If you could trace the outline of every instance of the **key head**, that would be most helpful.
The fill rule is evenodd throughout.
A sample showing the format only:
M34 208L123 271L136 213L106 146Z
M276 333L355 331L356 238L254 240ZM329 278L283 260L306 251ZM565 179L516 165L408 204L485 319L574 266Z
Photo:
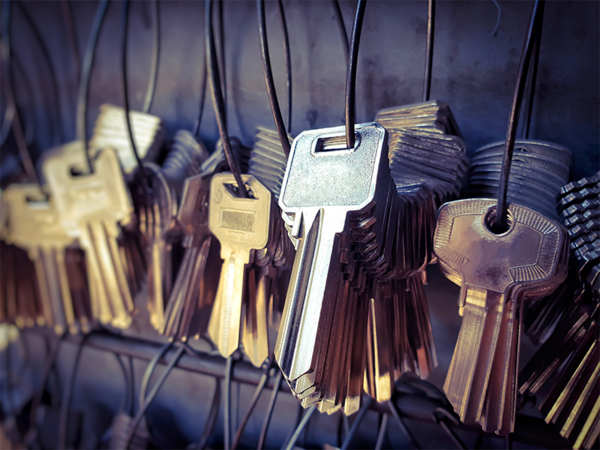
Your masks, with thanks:
M177 220L183 230L186 237L183 242L185 246L193 245L194 241L198 240L211 233L208 225L209 211L209 199L212 176L199 175L185 179L182 197L177 216Z
M561 225L528 208L513 204L508 207L510 228L507 232L500 234L493 233L487 224L491 222L497 201L489 199L469 199L447 203L440 208L434 240L434 251L443 269L457 276L449 278L456 282L459 278L462 285L467 284L508 295L512 288L533 289L551 283L560 283L566 276L566 268L564 267L566 231Z
M96 220L120 222L122 226L127 224L132 218L133 207L129 192L124 180L120 164L115 150L108 148L103 150L93 162L94 170L93 174L74 175L72 169L80 167L81 155L76 153L67 153L50 158L44 162L43 168L44 174L54 198L64 226L69 229L76 228L79 223Z
M341 127L304 131L293 142L280 196L279 204L282 210L289 213L312 207L343 207L347 210L359 210L368 205L374 198L378 182L383 173L389 174L387 154L387 131L376 122L356 125L356 142L353 149L345 149L345 127Z
M34 247L53 248L66 247L73 243L73 238L68 235L62 226L59 215L52 201L48 201L37 184L12 184L4 192L3 199L8 209L9 216L7 241L25 249L30 249Z
M242 175L243 180L252 198L239 197L234 193L236 188L235 179L231 173L225 173L212 176L210 191L209 214L209 229L220 241L223 248L225 244L234 245L249 250L265 248L271 235L272 221L272 197L270 191L255 178L249 175Z

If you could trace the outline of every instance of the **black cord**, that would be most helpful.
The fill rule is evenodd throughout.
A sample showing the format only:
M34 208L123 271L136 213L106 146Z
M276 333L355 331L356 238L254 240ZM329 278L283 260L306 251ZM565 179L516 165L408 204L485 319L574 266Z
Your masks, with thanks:
M224 415L224 450L230 450L231 434L231 386L233 366L233 358L231 355L227 360L225 371Z
M94 19L88 40L83 62L79 87L77 109L77 138L82 144L90 173L93 173L93 168L91 158L87 149L87 143L88 139L86 126L88 105L89 88L91 72L93 67L98 37L103 23L108 4L108 0L100 0Z
M201 89L201 95L199 105L199 111L198 118L196 122L194 133L197 136L199 136L199 132L202 120L205 100L206 95L207 73L207 60L205 55L203 59L203 63Z
M261 394L265 387L269 378L269 370L267 369L263 374L259 382L251 400L246 413L243 419L236 432L233 442L232 446L232 450L236 449L242 436L247 423L251 416L253 411L257 404Z
M71 4L70 0L61 0L60 4L67 33L67 37L69 42L75 70L77 83L80 81L81 62L79 52L79 48Z
M279 391L281 382L283 378L283 372L279 369L275 379L275 380L270 401L265 417L262 428L259 440L258 446L258 450L262 450L265 444L269 427Z
M302 419L300 423L292 435L289 441L284 446L285 450L292 450L300 435L308 423L311 417L316 410L316 406L313 405L307 410Z
M541 13L544 8L539 6L545 0L536 0L533 6L528 32L524 44L518 69L516 85L509 117L506 141L498 192L496 216L492 226L494 231L501 233L507 230L507 196L508 182L516 137L520 109L522 102L526 79L533 51L533 45L534 37L537 33L541 20Z
M339 5L338 0L331 0L332 6L334 10L336 22L337 22L339 32L342 43L346 65L348 64L349 56L349 46L347 33L343 18L343 16Z
M350 57L347 68L345 100L346 147L352 149L355 143L355 87L356 81L357 63L361 32L367 0L359 0L357 6L350 48Z
M399 426L404 433L408 438L412 446L416 449L420 449L420 448L415 439L410 432L399 413L398 409L393 400L388 400L388 405L391 411Z
M49 50L44 39L41 35L31 16L25 7L21 0L21 1L16 2L19 7L35 38L41 49L43 58L46 62L49 68L50 83L52 87L53 93L55 116L55 122L54 127L51 131L53 145L57 145L63 141L61 118L61 101L59 88L56 71L52 63Z
M293 95L292 72L291 57L288 27L282 0L277 0L277 4L284 38L283 42L284 52L284 56L286 63L286 82L287 94L288 110L287 133L292 134L292 117L293 107L292 103Z
M71 371L67 380L60 411L59 422L59 427L58 448L65 449L67 448L68 429L68 419L72 394L74 389L78 367L85 341L88 335L84 335L78 343L76 352Z
M540 51L543 25L544 8L545 2L540 5L541 10L540 15L541 15L538 30L534 38L534 45L533 58L529 72L527 99L524 108L524 120L522 134L522 139L529 139L531 121L535 92Z
M240 170L235 159L232 151L225 120L225 109L221 87L219 80L219 71L216 54L212 21L212 0L205 0L206 13L205 11L206 27L205 26L206 35L206 53L209 84L217 123L225 155L230 169L238 186L239 195L244 198L248 198L248 194L242 179Z
M127 124L128 137L136 159L138 167L142 174L144 173L143 168L143 164L138 152L137 147L135 143L135 139L133 135L129 113L130 110L129 105L127 78L127 52L128 30L128 22L129 4L130 6L129 0L123 0L122 6L121 29L121 74L122 96L126 126ZM141 178L145 181L145 176Z
M222 87L222 91L224 108L224 118L225 128L227 128L227 83L226 70L225 47L224 17L224 12L223 8L224 4L224 0L218 0L218 8L219 40L219 58L220 72L221 76L220 81Z
M348 450L351 443L352 439L366 415L368 411L373 400L371 396L366 396L366 399L363 404L358 414L351 427L349 432L345 438L340 450Z
M205 426L203 433L197 446L196 447L197 450L204 450L217 421L219 409L221 398L221 389L220 380L217 378L215 378L215 387L210 411Z
M257 0L257 7L259 31L261 51L261 57L263 65L263 70L266 87L273 116L280 141L284 152L287 158L289 156L290 146L282 116L278 100L272 72L269 53L265 20L265 9L264 0Z
M153 51L152 54L152 64L149 82L142 111L147 114L148 114L151 108L156 89L157 79L160 57L160 21L159 0L152 0L154 15Z
M148 408L156 396L172 370L175 366L185 350L185 346L178 346L178 349L161 376L145 399L140 409L132 421L126 441L125 449L129 447L135 433L135 431L145 414ZM140 398L143 394L143 391L140 392Z
M428 0L428 16L427 31L426 50L425 71L423 91L423 102L429 101L431 84L434 38L435 16L435 12L436 0Z
M16 102L14 86L12 78L11 59L11 43L10 39L11 23L10 16L11 4L11 0L5 0L2 4L2 16L1 20L2 26L2 34L1 38L2 50L1 60L2 58L3 77L6 83L7 104L14 108L14 114L12 122L13 131L17 145L24 169L29 179L40 186L43 191L28 148L26 142L17 107Z

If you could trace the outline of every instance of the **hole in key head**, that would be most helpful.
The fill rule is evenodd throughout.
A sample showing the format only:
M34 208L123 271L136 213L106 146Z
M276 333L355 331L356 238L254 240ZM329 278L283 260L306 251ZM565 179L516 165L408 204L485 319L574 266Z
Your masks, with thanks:
M497 226L496 221L496 216L497 206L491 206L488 210L484 218L484 224L487 230L496 235L503 235L508 233L511 229L513 225L513 218L511 212L507 210L507 217L506 224L501 228Z
M359 146L360 140L360 134L355 132L355 144L353 149L348 149L346 146L346 139L345 135L325 137L318 138L316 144L315 149L315 153L324 152L338 151L349 150L355 150Z

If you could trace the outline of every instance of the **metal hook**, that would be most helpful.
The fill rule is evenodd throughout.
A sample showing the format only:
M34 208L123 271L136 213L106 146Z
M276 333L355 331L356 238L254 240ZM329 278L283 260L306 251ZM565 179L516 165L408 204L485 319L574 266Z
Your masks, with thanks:
M432 72L433 51L434 41L435 13L436 0L428 0L428 13L426 50L424 82L423 91L423 102L429 101L430 95Z
M93 167L90 155L87 149L87 143L88 139L86 122L87 120L89 88L91 73L93 67L98 37L99 35L108 5L108 0L101 0L98 5L88 40L82 68L78 94L76 126L78 139L82 144L90 174L93 173Z
M265 9L264 0L257 0L257 4L258 20L262 61L263 65L263 71L270 105L280 141L286 157L289 157L290 147L278 100L272 72L269 53L265 20ZM289 65L288 67L288 83L290 80ZM288 44L287 39L285 39L284 49ZM283 29L287 29L286 24ZM290 103L288 99L288 107ZM291 110L289 116L291 118ZM285 21L284 16L282 20Z
M533 6L528 31L521 55L514 94L508 124L505 148L500 176L497 203L497 208L493 226L495 232L504 232L507 228L507 198L508 182L513 154L520 109L522 103L527 74L530 64L533 51L533 43L538 32L539 32L544 0L536 0Z
M367 0L359 0L357 6L350 47L350 57L347 68L345 98L345 114L346 136L346 148L353 148L355 143L355 99L357 63L361 32Z

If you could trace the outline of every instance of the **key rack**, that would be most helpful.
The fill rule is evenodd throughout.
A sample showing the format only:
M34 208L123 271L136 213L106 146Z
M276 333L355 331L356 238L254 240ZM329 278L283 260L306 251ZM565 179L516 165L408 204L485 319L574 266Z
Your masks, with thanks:
M271 212L280 218L279 198L292 141L303 131L339 127L330 143L320 138L315 151L330 154L342 149L374 121L388 130L389 172L423 176L419 169L438 157L447 166L440 176L478 168L475 187L459 176L440 189L406 198L401 210L378 184L376 208L349 216L355 233L364 221L378 223L379 235L363 248L359 238L332 251L360 253L386 262L364 270L388 276L394 270L390 255L372 250L372 243L403 242L405 254L419 254L381 224L394 208L413 219L411 230L436 222L420 210L437 209L439 198L495 197L498 189L488 174L500 171L519 60L535 0L505 1L368 0L364 17L356 15L358 0L214 0L76 1L1 0L0 33L2 40L0 91L0 188L27 182L36 202L62 206L56 187L97 170L107 142L124 141L110 161L120 160L124 183L103 182L118 194L123 228L103 218L79 218L80 211L99 205L102 194L82 187L73 216L95 225L89 241L102 240L104 234L123 234L100 244L103 256L127 262L94 278L110 306L100 312L122 330L103 325L89 332L89 324L52 323L52 329L22 320L9 329L0 310L0 448L9 448L8 440L27 442L29 448L102 448L150 443L148 448L224 448L253 449L259 445L270 403L278 391L263 448L346 450L352 448L572 448L555 425L546 423L538 409L548 387L519 396L514 432L502 437L462 423L442 390L461 327L457 304L459 290L436 256L425 261L427 316L439 360L437 369L424 370L436 358L426 353L412 370L430 373L424 382L406 374L395 383L391 401L379 403L363 393L363 407L349 417L300 408L299 401L311 388L326 390L325 383L310 378L326 373L323 358L300 373L292 389L277 364L260 367L265 345L250 358L238 348L230 359L222 358L215 347L234 348L226 314L210 332L205 297L217 296L221 245L212 246L208 207L199 214L201 202L208 205L210 178L197 178L204 168L231 167L232 177L220 187L235 199L256 194L255 180L276 199ZM548 216L555 215L553 189L596 173L600 168L600 22L600 2L541 1L541 38L531 44L532 63L525 86L511 172L521 181L508 180L508 199ZM156 221L171 221L169 232L186 223L189 246L176 243L168 269L148 273L142 259L148 256L132 239L140 235L150 241L161 235ZM344 173L338 170L335 177L319 177L322 186L301 191L272 235L300 233L302 202L309 190L319 204L321 191L337 192ZM268 239L269 245L280 250L277 267L267 251L252 270L252 283L259 284L263 262L275 271L291 270L294 236L283 250ZM549 324L541 319L529 336L521 332L520 370L534 357ZM77 249L65 250L63 267L83 287L90 260ZM345 334L372 339L374 311L363 306L371 330L360 334L347 325L331 326L332 349L346 348ZM35 278L37 269L24 253L1 265L2 281L22 271ZM437 118L432 130L402 131L415 108ZM17 246L42 245L53 230L50 226L32 240L37 224L22 227ZM45 162L62 150L71 167L62 175L46 171ZM50 323L66 285L55 286L41 316ZM539 182L548 195L536 195L529 174L541 165L532 155L544 153ZM351 297L332 297L352 323ZM152 401L134 434L127 426L148 401ZM383 164L377 169L392 189L402 190ZM185 218L176 215L189 185L197 189L188 198ZM359 50L353 44L353 20L362 25ZM379 394L372 373L364 382L364 391ZM427 331L410 322L418 341L427 343ZM196 275L198 255L203 254L210 270ZM71 315L85 314L82 300L74 297ZM5 250L5 214L0 208L0 239ZM180 272L183 289L155 294L166 285L177 285ZM250 405L254 405L240 437L235 435ZM338 272L349 275L354 268L341 258ZM117 412L123 416L112 437L108 431ZM421 256L403 259L405 266L420 266ZM253 220L231 216L230 225L241 220L249 230ZM295 174L295 187L307 176L302 167ZM18 297L35 296L33 282ZM595 200L581 185L572 192ZM190 307L176 298L201 298ZM56 261L54 246L40 253ZM349 350L335 359L349 366ZM580 224L572 218L568 230L575 235ZM52 208L40 221L61 216ZM290 340L303 337L288 325ZM416 147L431 152L409 158ZM414 247L423 251L426 231ZM147 380L144 374L154 363L158 367ZM361 172L369 171L370 159L360 164ZM358 192L358 173L349 186ZM547 147L558 156L545 160ZM68 241L79 231L72 223ZM205 332L214 342L193 336ZM178 306L155 313L169 302ZM402 341L390 331L390 343ZM265 385L254 404L257 386ZM533 313L558 314L541 308ZM445 147L440 157L432 147ZM203 273L211 282L200 285ZM0 284L2 296L11 289ZM132 112L126 121L123 106Z

